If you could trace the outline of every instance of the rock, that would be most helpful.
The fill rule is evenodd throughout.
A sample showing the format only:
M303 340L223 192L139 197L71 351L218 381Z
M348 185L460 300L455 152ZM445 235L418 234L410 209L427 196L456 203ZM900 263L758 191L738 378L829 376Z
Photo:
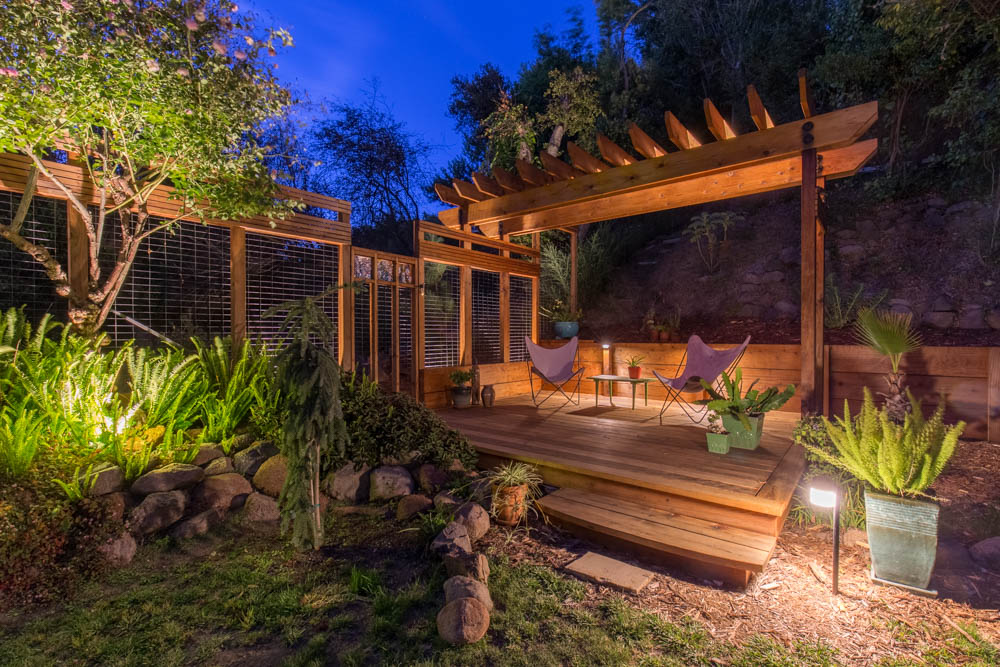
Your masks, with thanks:
M277 522L280 518L280 512L278 504L275 499L261 493L254 492L247 496L242 512L244 517L250 521L259 522Z
M924 313L921 319L922 323L934 327L943 329L952 327L956 320L957 316L954 311L929 311Z
M784 248L780 251L779 258L783 263L791 265L798 264L801 262L801 252L799 248L790 246Z
M757 304L744 304L740 309L738 315L743 318L758 319L763 317L765 311L764 307Z
M177 489L172 491L151 493L136 507L132 511L129 516L129 526L132 532L139 535L148 535L162 530L174 524L183 516L188 503L186 493Z
M237 453L234 457L234 467L237 472L248 477L253 477L262 464L268 459L279 453L277 447L272 443L268 441L258 441L249 447Z
M326 478L324 485L324 490L335 499L352 503L360 503L367 502L369 496L371 467L364 465L357 469L353 463L348 463Z
M927 207L940 208L945 208L947 205L947 201L940 197L931 197L927 202Z
M900 211L890 206L887 206L876 211L876 215L883 223L897 219L900 215Z
M241 451L256 443L252 435L247 433L239 434L234 437L230 446L230 450L233 454Z
M888 301L889 312L913 315L914 313L912 305L908 300L904 299L895 298Z
M796 316L799 312L799 306L787 300L780 300L774 304L774 307L782 318L790 318Z
M253 485L261 492L275 498L279 496L287 476L287 458L281 455L276 455L266 460L259 468L253 477Z
M177 539L187 539L206 534L215 526L219 524L225 516L225 512L217 508L212 508L195 515L175 525L170 532L171 536Z
M458 550L447 551L441 557L449 576L466 576L487 584L490 572L488 561L486 556L480 553L463 553Z
M81 475L81 482L87 484L91 484L88 494L92 497L97 497L102 496L122 490L124 487L124 475L122 470L118 466L108 463L103 463L95 466L88 477Z
M225 452L218 444L212 443L205 443L200 446L198 453L192 463L195 465L204 466L212 461L225 456Z
M761 281L764 283L774 283L781 282L785 280L785 276L783 271L770 271L761 275Z
M387 500L414 493L415 487L413 479L409 472L402 466L389 465L377 468L371 473L370 490L370 500Z
M108 563L119 567L127 565L132 561L137 550L137 544L134 538L130 533L126 531L114 538L109 539L107 542L97 547L98 552L103 556Z
M425 495L417 494L412 494L403 497L399 502L397 507L396 518L399 520L407 520L416 515L433 507L433 501Z
M978 573L980 568L963 543L956 539L943 537L939 539L934 569L937 574L948 574L969 575Z
M384 466L403 466L412 464L420 458L421 454L419 451L412 450L399 456L390 456L383 459L381 464Z
M923 216L923 227L930 229L935 229L939 230L947 224L946 216L938 209L928 209Z
M964 201L952 205L945 210L947 216L967 214L977 212L980 208L980 203L973 201Z
M477 503L469 502L461 506L455 514L454 521L463 525L466 529L471 543L475 543L487 533L490 527L490 520L489 515L485 509Z
M189 464L174 463L151 471L141 476L133 482L130 489L132 493L139 495L147 495L151 493L165 492L189 487L201 481L205 475L205 471L200 466Z
M863 245L851 243L839 246L838 250L840 257L849 262L856 262L862 260L867 256L867 252Z
M760 275L750 272L744 274L743 279L742 278L743 283L756 285L763 282Z
M958 317L958 327L964 329L983 329L987 327L982 306L977 304L969 304L962 307Z
M478 600L486 607L488 611L492 612L494 607L492 599L488 588L485 584L473 578L462 576L453 576L446 580L444 584L444 589L446 602L451 602L455 600L466 598L473 598Z
M440 637L452 645L462 645L474 643L482 639L489 628L490 618L489 612L483 603L474 598L462 598L447 603L437 616L437 625Z
M130 495L124 491L120 491L100 496L97 500L105 511L105 515L109 521L118 523L123 521L126 509L128 508Z
M986 539L976 543L969 550L972 557L979 565L991 570L1000 572L1000 536Z
M200 510L213 509L228 510L238 508L253 490L250 482L238 473L226 473L207 477L191 491L191 503Z
M935 298L930 309L932 311L951 311L954 309L950 300L946 296L940 295Z
M654 576L653 572L607 556L593 552L589 552L565 566L566 571L582 579L635 594L639 594L652 580Z
M876 221L866 219L857 221L855 224L859 237L864 240L874 240L878 238L880 234Z
M431 495L438 491L441 487L449 481L449 475L433 464L425 463L418 468L416 478L420 489L426 494Z
M235 472L233 465L232 457L222 457L211 461L204 468L206 476L218 475L228 473Z
M986 314L985 319L988 326L992 329L996 330L1000 329L1000 310L991 310Z
M431 550L435 553L440 555L450 551L456 551L462 553L471 553L472 549L471 541L466 527L458 522L452 521L445 526L445 527L433 541L431 545Z
M460 500L450 493L446 491L442 491L434 496L433 502L436 509L441 510L447 508L456 508L461 504Z

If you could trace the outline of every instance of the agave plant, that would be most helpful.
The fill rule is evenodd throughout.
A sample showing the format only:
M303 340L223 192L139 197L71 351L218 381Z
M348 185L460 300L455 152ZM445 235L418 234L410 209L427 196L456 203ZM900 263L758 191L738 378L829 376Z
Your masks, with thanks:
M865 345L889 360L891 371L885 377L889 392L882 394L891 419L897 423L902 423L911 406L906 397L904 381L905 374L900 371L901 362L904 355L920 347L921 341L919 334L912 328L912 315L882 310L866 309L859 314L855 326L855 336L859 343Z

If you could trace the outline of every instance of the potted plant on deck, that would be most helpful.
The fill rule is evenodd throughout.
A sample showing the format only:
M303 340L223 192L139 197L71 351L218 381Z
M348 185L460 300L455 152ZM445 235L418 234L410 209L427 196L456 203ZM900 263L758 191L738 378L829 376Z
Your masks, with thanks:
M640 364L644 360L644 356L640 355L634 355L627 358L626 361L629 379L639 379L642 370Z
M539 310L542 314L553 322L554 331L556 338L565 339L571 338L579 333L579 321L582 316L582 312L578 308L575 312L561 300L556 300L553 304L551 308L540 308Z
M526 518L527 512L541 495L542 479L534 466L523 462L511 461L486 473L492 488L492 499L491 512L497 522L507 526L515 526Z
M472 388L468 384L472 379L473 375L471 371L458 369L450 373L449 378L453 385L450 390L454 408L467 408L471 406Z
M844 417L831 422L824 417L824 424L834 447L833 452L804 442L806 448L820 459L846 471L866 484L865 495L868 540L871 550L873 576L878 580L924 590L929 583L936 555L939 506L926 491L941 473L955 450L957 441L965 426L963 421L949 427L943 423L944 404L939 405L930 419L925 419L919 402L907 391L910 407L901 424L893 421L893 405L876 408L870 389L865 388L865 398L860 414L853 418L846 400Z
M727 454L730 448L729 441L729 433L723 426L719 414L711 410L707 416L708 424L706 435L708 452L723 454Z
M783 391L774 386L758 392L754 387L759 380L754 380L745 394L741 394L742 370L737 368L732 378L725 372L721 373L722 392L718 391L713 385L703 379L700 382L710 397L696 402L719 414L724 429L729 432L729 445L733 447L752 450L757 448L760 441L765 413L781 408L794 394L796 388L790 383Z

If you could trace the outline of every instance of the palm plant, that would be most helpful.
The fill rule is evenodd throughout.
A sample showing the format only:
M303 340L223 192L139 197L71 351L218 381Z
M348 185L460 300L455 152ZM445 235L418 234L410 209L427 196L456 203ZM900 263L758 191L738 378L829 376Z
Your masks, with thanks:
M882 310L866 309L859 314L855 326L855 335L858 342L868 347L889 360L891 371L885 377L888 387L888 393L879 393L883 397L891 419L897 423L902 423L911 406L906 397L904 381L905 374L899 370L904 355L920 347L922 339L912 326L912 315L908 313L899 313Z

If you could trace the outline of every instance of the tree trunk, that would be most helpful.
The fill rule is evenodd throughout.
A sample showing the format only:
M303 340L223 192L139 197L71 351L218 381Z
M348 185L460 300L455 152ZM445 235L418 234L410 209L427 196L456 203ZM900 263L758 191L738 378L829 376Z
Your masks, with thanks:
M560 124L553 129L548 143L545 150L553 157L558 157L560 147L565 131L564 125Z

